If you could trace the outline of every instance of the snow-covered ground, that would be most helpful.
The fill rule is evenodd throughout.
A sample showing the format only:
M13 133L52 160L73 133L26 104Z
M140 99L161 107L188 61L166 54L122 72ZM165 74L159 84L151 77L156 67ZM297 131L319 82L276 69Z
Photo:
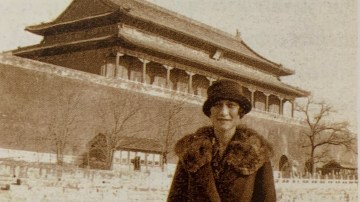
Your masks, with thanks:
M149 172L137 172L125 170L121 171L107 171L91 170L75 168L61 168L22 166L6 165L0 164L0 184L2 189L6 189L6 185L10 185L10 190L0 190L0 202L43 202L47 201L52 202L95 202L120 201L129 202L138 201L145 202L166 201L167 192L172 179L171 174L173 168L169 169L169 172L161 172L160 169ZM313 202L334 202L351 201L356 202L358 197L357 190L357 181L353 180L339 180L335 181L313 180L309 181L305 180L277 180L276 184L278 201L281 202ZM21 182L16 184L18 178Z

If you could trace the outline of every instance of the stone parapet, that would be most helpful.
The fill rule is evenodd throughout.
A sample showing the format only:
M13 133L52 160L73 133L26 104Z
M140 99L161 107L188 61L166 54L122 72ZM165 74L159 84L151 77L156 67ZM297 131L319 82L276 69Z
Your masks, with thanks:
M50 64L11 55L7 53L8 54L0 54L0 64L8 65L13 67L26 69L54 75L65 78L78 80L87 83L91 83L116 88L128 90L153 96L161 97L167 99L182 101L201 106L205 99L204 97L190 93L178 91L153 85L143 83L120 78L108 78L98 75ZM299 125L302 125L303 121L302 119L294 117L289 117L279 114L258 110L254 108L249 115L257 118L261 118L276 121Z

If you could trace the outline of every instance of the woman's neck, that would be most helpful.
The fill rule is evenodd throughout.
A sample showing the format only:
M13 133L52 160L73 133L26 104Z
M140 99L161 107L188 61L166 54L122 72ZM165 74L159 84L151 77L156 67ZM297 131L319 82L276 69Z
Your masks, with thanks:
M222 130L217 130L215 127L214 130L215 136L216 136L219 142L221 147L226 147L229 142L235 133L236 131L236 127L233 128L229 130L224 131Z

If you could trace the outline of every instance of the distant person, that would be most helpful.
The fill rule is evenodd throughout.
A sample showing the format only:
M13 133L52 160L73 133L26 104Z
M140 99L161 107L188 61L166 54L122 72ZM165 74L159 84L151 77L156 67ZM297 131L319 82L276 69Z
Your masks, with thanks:
M272 149L265 139L255 131L239 124L243 116L250 112L252 107L250 101L243 95L241 86L236 82L228 80L219 80L211 85L207 91L208 97L203 106L203 113L210 118L213 126L200 128L194 134L188 135L179 140L175 146L175 151L179 158L178 163L168 197L168 202L181 202L185 201L202 202L218 202L222 201L247 202L275 202L276 198L272 167L270 161Z

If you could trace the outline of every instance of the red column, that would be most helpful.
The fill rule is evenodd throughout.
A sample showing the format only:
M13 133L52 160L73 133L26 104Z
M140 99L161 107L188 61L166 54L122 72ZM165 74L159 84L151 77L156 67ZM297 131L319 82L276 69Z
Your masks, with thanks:
M116 55L116 59L115 74L115 78L118 78L119 74L119 70L120 66L119 68L120 57L124 56L124 54L119 52L118 51ZM122 76L122 71L121 74Z
M140 59L139 57L139 59L143 64L142 79L142 83L146 84L146 67L147 63L151 62L145 59Z
M192 80L193 75L194 75L196 74L188 71L185 72L189 75L188 89L188 93L193 93Z

